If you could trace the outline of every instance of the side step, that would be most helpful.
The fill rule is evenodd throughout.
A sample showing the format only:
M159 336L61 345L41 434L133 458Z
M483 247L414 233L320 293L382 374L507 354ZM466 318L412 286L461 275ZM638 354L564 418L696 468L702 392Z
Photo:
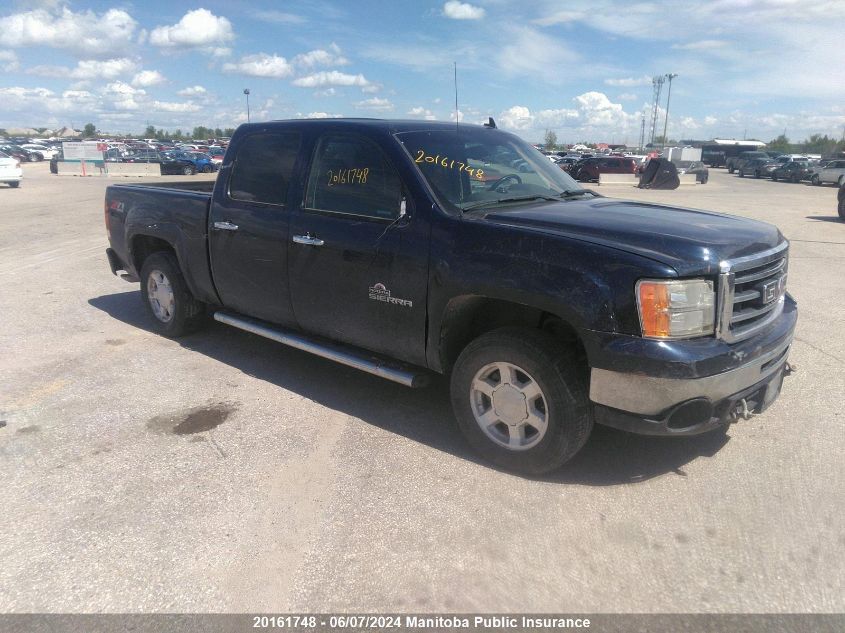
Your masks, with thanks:
M352 348L330 343L319 342L297 333L292 333L276 327L270 327L258 321L220 311L214 313L214 319L219 322L256 334L283 344L387 379L414 388L426 386L430 377L423 372L399 365L390 364L377 358L364 356Z

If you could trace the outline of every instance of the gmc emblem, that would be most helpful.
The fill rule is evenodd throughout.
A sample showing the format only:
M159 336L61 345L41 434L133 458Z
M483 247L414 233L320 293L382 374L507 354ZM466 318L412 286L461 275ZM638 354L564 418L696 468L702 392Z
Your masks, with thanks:
M786 274L776 279L768 282L760 286L761 300L764 305L771 303L781 295L785 289L786 283Z

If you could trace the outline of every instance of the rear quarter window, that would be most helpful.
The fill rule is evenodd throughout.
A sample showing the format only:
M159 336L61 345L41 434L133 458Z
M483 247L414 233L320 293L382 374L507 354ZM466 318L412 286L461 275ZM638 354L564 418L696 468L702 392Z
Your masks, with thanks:
M282 205L286 204L287 192L301 144L301 135L297 132L281 132L277 133L254 134L244 139L238 148L229 182L229 197L235 200L267 204Z

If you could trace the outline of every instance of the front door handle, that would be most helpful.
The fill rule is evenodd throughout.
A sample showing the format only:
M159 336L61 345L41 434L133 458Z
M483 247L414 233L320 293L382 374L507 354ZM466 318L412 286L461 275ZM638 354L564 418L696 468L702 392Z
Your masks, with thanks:
M324 245L324 240L313 236L309 232L305 235L294 235L292 239L294 243L315 246L320 246Z
M220 230L233 231L237 231L239 227L237 225L227 221L223 221L221 222L214 222L214 228Z

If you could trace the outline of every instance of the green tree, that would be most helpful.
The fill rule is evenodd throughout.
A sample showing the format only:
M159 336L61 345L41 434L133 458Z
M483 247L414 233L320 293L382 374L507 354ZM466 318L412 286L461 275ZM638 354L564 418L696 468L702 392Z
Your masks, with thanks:
M145 138L156 138L156 134L157 134L156 128L152 125L148 125L145 130L143 136Z
M191 135L192 138L196 140L206 140L212 135L212 131L208 128L204 126L195 127Z
M235 128L224 128L222 136L231 138L235 132Z
M771 141L767 144L767 149L774 151L779 151L785 153L789 153L792 149L792 145L787 137L783 133L776 138Z
M96 126L92 123L88 123L84 126L83 133L83 137L89 138L95 136L96 132Z
M555 132L550 129L546 129L544 139L544 143L546 151L555 151L557 146L557 137Z

